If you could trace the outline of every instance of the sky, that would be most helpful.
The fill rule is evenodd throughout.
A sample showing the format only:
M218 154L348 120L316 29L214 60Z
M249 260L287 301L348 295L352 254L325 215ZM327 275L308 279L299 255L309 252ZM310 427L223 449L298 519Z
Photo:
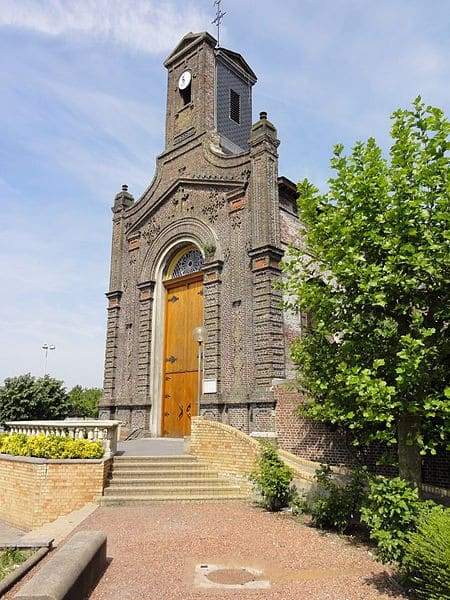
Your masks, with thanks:
M71 385L102 386L110 246L112 200L124 182L137 199L153 177L155 158L163 149L166 73L162 63L185 32L206 30L214 34L212 0L0 0L0 382L6 377L28 372L41 377L44 369L43 343L57 346L48 358L48 373ZM450 5L448 0L258 0L223 0L224 20L221 45L242 53L259 77L254 90L254 121L263 109L278 129L280 141L280 173L296 182L306 177L325 189L333 145L341 141L348 149L357 140L374 136L386 151L389 146L389 115L398 107L407 107L416 95L450 113Z

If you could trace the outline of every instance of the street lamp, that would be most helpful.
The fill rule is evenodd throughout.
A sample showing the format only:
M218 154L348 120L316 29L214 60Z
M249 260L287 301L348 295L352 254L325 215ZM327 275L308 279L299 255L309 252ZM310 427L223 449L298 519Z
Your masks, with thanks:
M197 414L200 415L200 401L202 390L202 383L203 379L202 374L203 345L207 340L207 331L204 326L200 326L193 329L193 338L198 344L198 405L198 409Z
M44 351L45 356L44 363L44 378L47 374L47 369L48 353L49 349L51 351L56 349L55 345L45 343L42 347L42 348Z

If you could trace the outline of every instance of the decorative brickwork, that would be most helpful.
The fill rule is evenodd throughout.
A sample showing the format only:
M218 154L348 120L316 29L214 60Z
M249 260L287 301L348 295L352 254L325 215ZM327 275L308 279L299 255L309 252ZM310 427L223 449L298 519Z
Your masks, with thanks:
M207 33L186 35L165 62L168 73L165 150L157 159L156 172L152 182L136 203L125 185L114 201L109 310L105 367L105 387L100 414L122 420L126 430L143 426L158 436L162 431L162 375L166 357L162 356L164 344L165 287L170 261L186 246L202 254L204 325L208 334L204 349L204 379L209 383L200 399L200 413L230 424L248 433L255 429L274 429L274 400L270 385L272 378L286 377L285 316L280 306L281 295L275 284L281 278L280 264L285 244L280 237L282 214L289 205L295 222L295 185L278 177L277 131L264 112L252 126L251 114L252 88L257 78L242 56L223 48L217 49L215 39ZM229 101L231 88L240 95L242 122L230 122ZM181 94L178 86L179 76L187 71L191 74L190 94Z
M0 519L21 528L30 529L38 527L72 511L80 508L89 502L96 501L102 494L111 463L111 460L51 460L23 457L14 457L0 454Z

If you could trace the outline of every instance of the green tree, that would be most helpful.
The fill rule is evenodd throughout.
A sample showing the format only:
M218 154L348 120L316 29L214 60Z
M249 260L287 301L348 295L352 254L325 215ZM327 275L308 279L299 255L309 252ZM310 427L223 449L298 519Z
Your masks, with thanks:
M99 388L84 388L78 384L69 391L69 398L71 405L71 416L79 417L98 418L99 403L102 395L102 390Z
M5 379L4 385L0 387L0 423L11 420L41 420L62 419L68 416L70 412L70 403L62 381L57 380L47 375L41 378L36 378L28 374Z
M397 110L392 117L390 160L385 159L374 139L356 143L351 154L346 157L341 144L335 147L331 164L335 174L329 181L329 192L323 193L306 180L298 185L300 218L305 227L305 250L291 249L285 264L287 306L311 314L311 331L293 345L293 359L298 366L300 381L309 399L303 413L314 419L339 425L353 433L355 445L379 440L389 445L398 444L399 467L402 477L420 484L420 454L434 453L448 442L450 422L450 341L449 336L450 308L450 181L449 142L450 124L440 109L424 105L418 97L410 110Z

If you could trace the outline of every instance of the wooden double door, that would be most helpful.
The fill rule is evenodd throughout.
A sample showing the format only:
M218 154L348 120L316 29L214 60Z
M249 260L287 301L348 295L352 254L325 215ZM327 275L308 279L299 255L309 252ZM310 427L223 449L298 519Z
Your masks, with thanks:
M162 417L162 435L169 437L182 437L190 434L191 417L197 415L198 403L199 375L198 368L198 344L193 338L193 330L203 324L203 278L197 274L170 281L165 283L166 293L164 359Z

